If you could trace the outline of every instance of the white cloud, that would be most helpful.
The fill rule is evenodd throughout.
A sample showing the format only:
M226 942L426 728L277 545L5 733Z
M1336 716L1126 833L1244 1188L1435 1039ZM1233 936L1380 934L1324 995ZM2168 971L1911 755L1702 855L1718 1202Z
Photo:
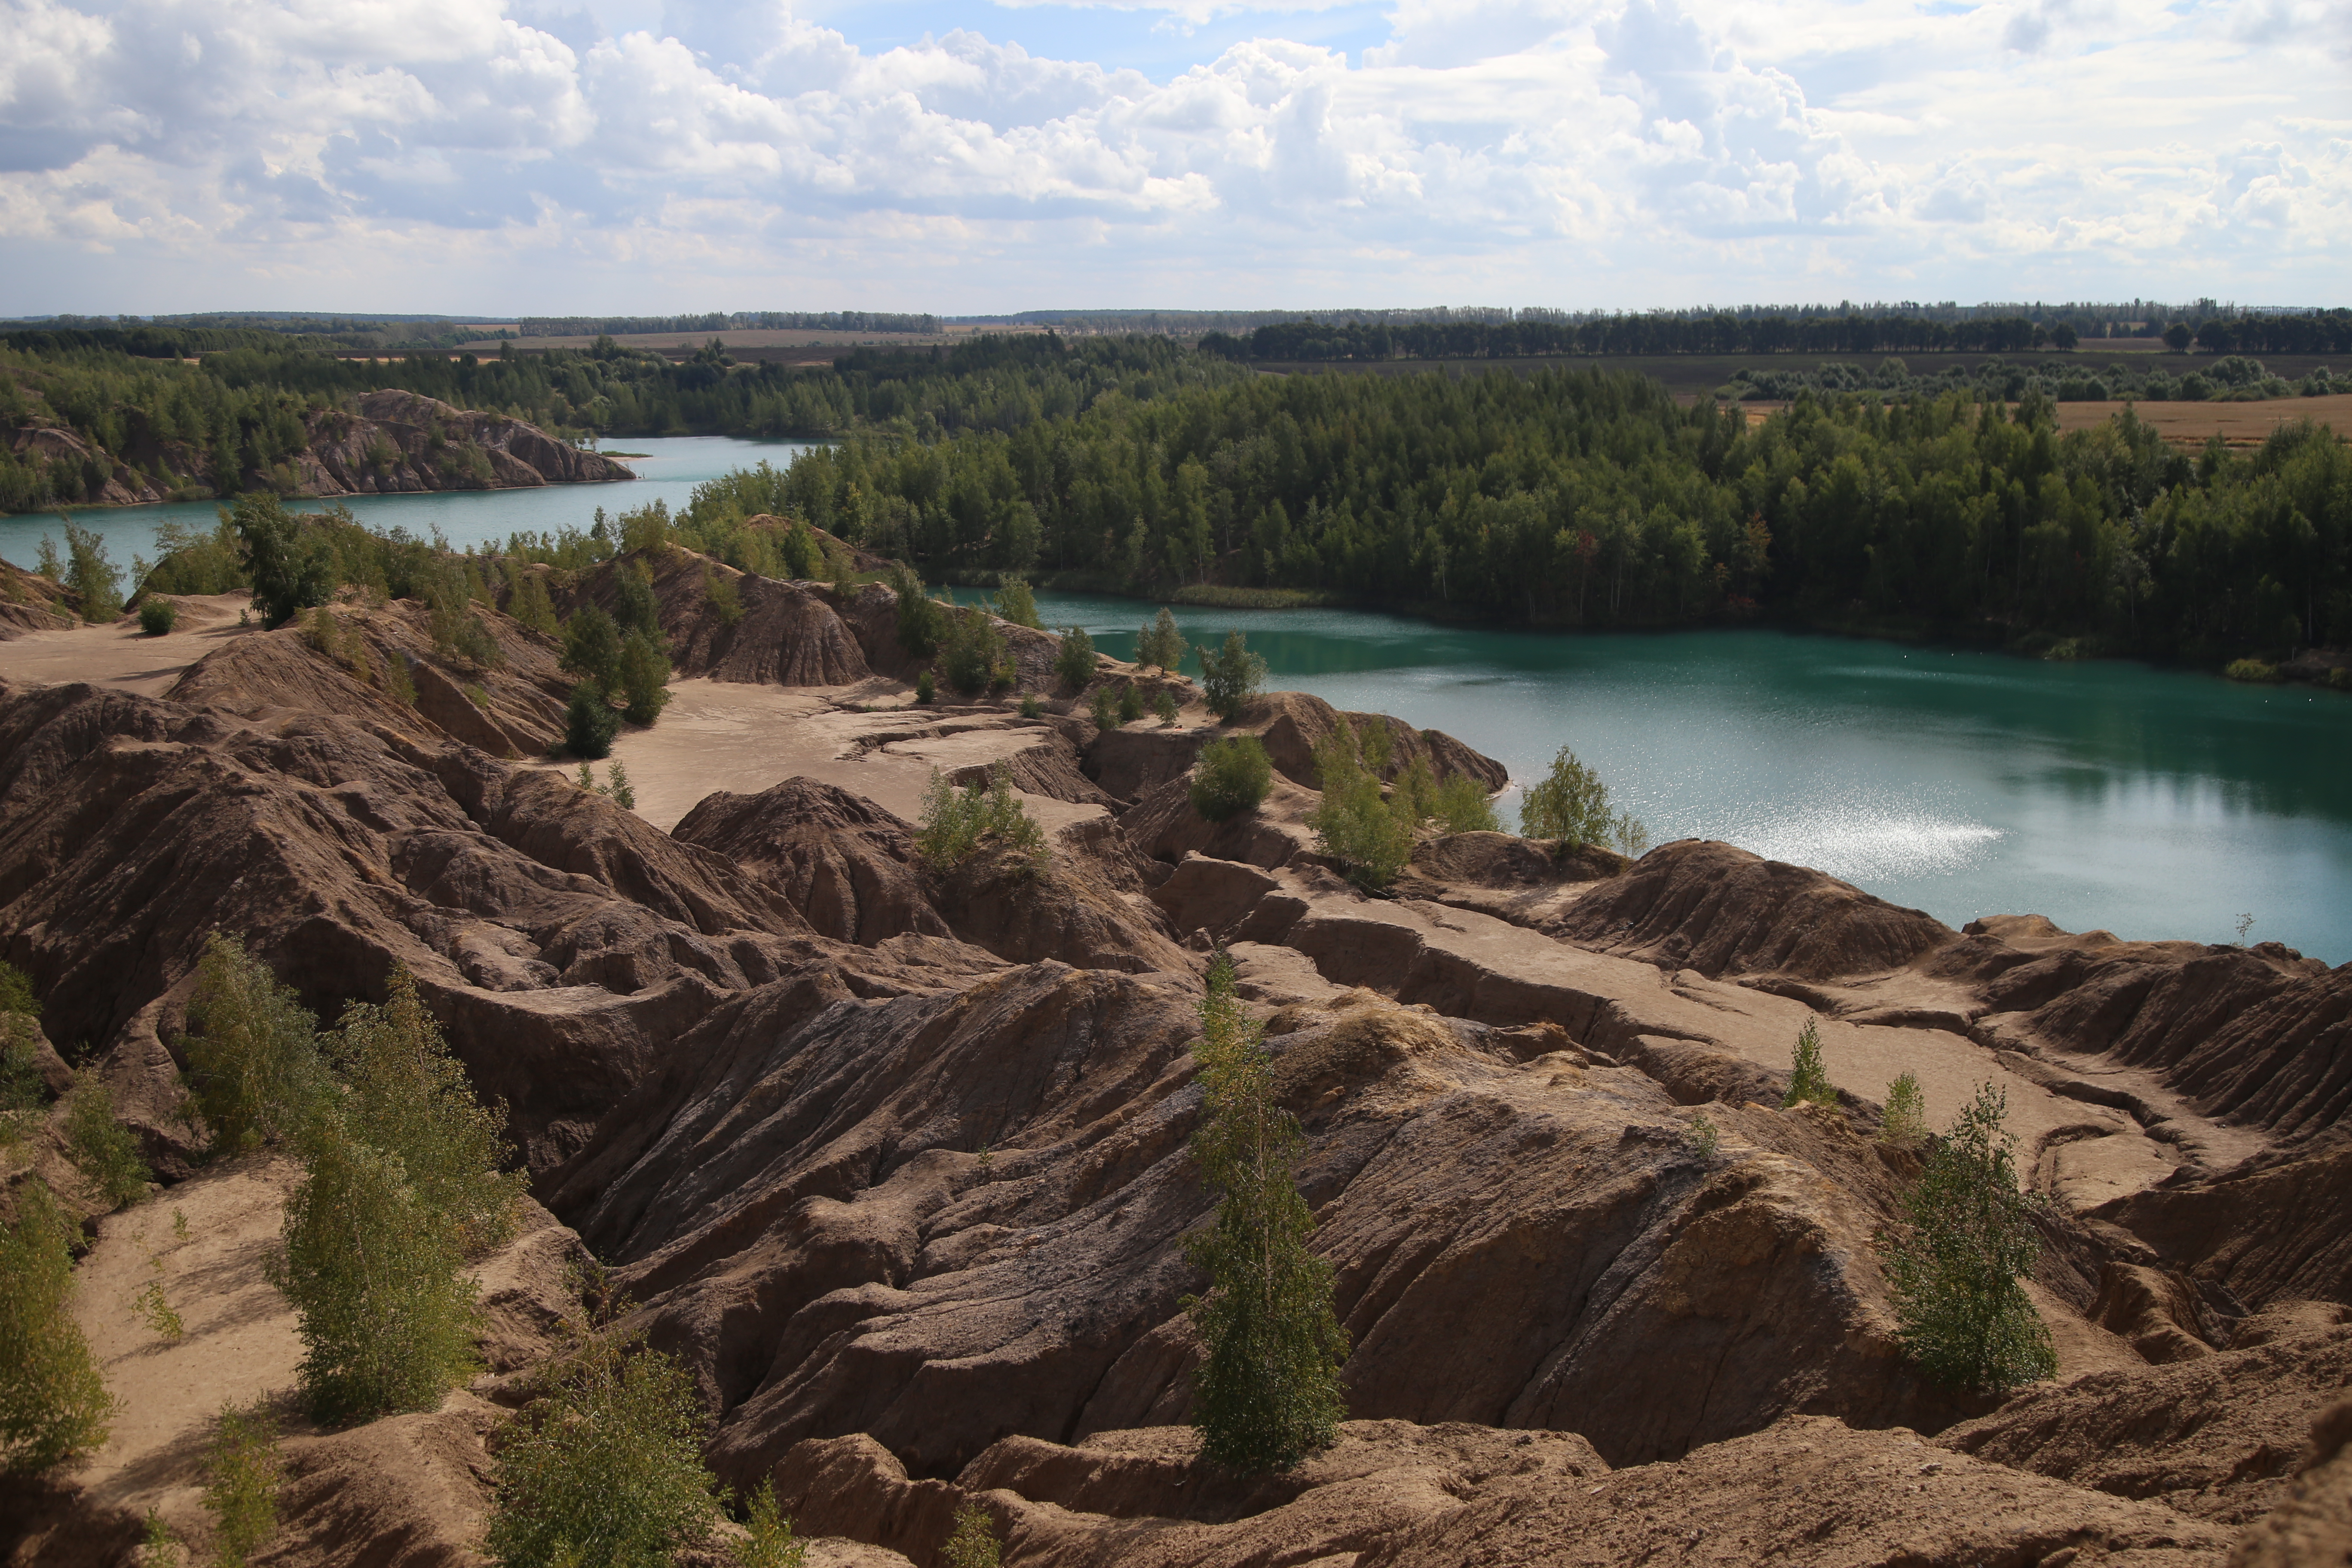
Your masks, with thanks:
M2027 0L1935 16L1902 0L1398 0L1388 41L1361 58L1272 37L1238 43L1165 81L961 32L874 53L782 5L670 0L658 30L604 31L591 7L540 0L0 0L0 258L12 279L0 312L295 302L348 307L556 310L856 302L967 310L1050 304L1514 300L1581 305L1808 296L2221 293L2268 300L2334 297L2329 255L2352 238L2352 116L2332 52L2347 34L2340 0L2248 0L2186 10L2154 0Z

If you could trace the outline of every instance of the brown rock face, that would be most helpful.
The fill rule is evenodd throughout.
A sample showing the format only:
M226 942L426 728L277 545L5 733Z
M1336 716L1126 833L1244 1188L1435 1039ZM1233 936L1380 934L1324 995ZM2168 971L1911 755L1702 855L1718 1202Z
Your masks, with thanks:
M2229 1560L2232 1568L2332 1568L2352 1559L2352 1399L2342 1399L2328 1406L2311 1425L2309 1443L2287 1497L2273 1512L2251 1527L2241 1539Z
M847 685L873 675L856 637L824 595L808 586L745 574L689 551L674 548L651 555L641 554L609 562L583 574L557 605L561 615L591 602L610 612L616 604L615 574L642 564L649 571L675 671L683 676L704 676L716 680L793 686ZM709 598L709 584L722 578L735 587L742 616L730 626Z
M2094 1212L2140 1237L2194 1277L2220 1284L2251 1308L2298 1297L2352 1302L2352 1233L2347 1233L2344 1216L2352 1211L2352 1142L2338 1137L2306 1154L2273 1156L2214 1175L2168 1184L2114 1200Z
M950 935L948 924L929 901L910 825L859 796L806 778L793 778L752 797L719 792L709 795L672 829L673 837L711 851L764 884L824 935L869 946L903 932Z
M305 418L310 444L292 459L299 480L296 493L306 497L485 489L531 488L560 482L606 482L635 479L625 464L572 447L521 421L502 416L464 410L420 394L384 388L359 398L356 416L337 410L313 412Z
M1509 782L1505 766L1438 731L1420 731L1383 715L1338 711L1326 702L1305 692L1269 692L1252 700L1233 728L1259 735L1277 773L1304 788L1320 788L1313 760L1313 747L1346 718L1362 739L1372 725L1384 726L1390 738L1391 760L1380 776L1393 781L1418 761L1427 761L1438 780L1462 773L1477 779L1492 793Z

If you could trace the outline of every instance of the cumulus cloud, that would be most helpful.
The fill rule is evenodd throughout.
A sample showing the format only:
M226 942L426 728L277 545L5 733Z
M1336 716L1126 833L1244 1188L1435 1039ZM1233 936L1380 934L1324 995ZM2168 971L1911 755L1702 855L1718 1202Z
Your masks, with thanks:
M2346 106L2333 68L2290 40L2340 28L2336 4L2251 0L2209 13L2142 0L2029 0L1939 16L1895 0L1709 8L1710 0L1399 0L1387 42L1360 58L1271 36L1236 44L1164 80L966 31L873 52L780 1L669 0L656 26L613 32L562 0L0 0L0 240L24 310L251 304L251 286L386 289L349 304L457 306L567 308L803 300L974 309L1079 302L1216 303L1496 298L1573 304L1791 297L1826 287L1997 295L2016 277L2084 270L2077 293L2228 288L2184 270L2315 283L2352 231ZM137 285L140 300L84 297Z

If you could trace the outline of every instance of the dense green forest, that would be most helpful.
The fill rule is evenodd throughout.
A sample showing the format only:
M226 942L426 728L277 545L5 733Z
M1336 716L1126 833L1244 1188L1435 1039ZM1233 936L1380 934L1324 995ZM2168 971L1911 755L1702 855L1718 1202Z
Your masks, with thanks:
M2202 658L2352 639L2352 451L2318 426L2290 426L2251 456L2181 454L2135 419L2061 437L2049 402L2031 394L2014 411L1955 393L1906 402L1802 394L1791 408L1752 428L1736 406L1679 407L1654 381L1591 369L1528 375L1283 376L1178 388L1151 401L1106 397L1084 413L930 442L868 433L798 458L788 471L712 488L697 511L775 510L947 574L977 569L1076 574L1103 585L1162 594L1202 584L1323 591L1542 624L1658 626L1768 612L1856 626L1957 629Z

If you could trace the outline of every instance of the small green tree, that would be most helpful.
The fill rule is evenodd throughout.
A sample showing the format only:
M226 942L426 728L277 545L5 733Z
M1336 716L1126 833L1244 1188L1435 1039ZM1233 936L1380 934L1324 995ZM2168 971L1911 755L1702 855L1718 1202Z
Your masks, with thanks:
M575 757L594 759L608 756L622 722L622 715L613 708L603 687L593 679L583 681L573 688L566 711L565 744L568 751Z
M1597 773L1578 761L1570 747L1561 747L1545 778L1527 790L1521 805L1521 833L1526 838L1558 841L1565 850L1607 841L1614 826L1606 787Z
M1213 653L1204 647L1197 650L1202 666L1202 687L1205 703L1221 721L1232 720L1258 690L1267 675L1266 661L1260 656L1248 650L1243 633L1229 630L1221 650Z
M1620 810L1612 820L1611 839L1616 848L1629 859L1638 859L1645 854L1650 843L1649 834L1645 826L1628 810Z
M191 1107L204 1120L215 1153L233 1154L296 1134L328 1096L330 1085L316 1042L316 1019L233 934L216 931L208 937L187 1013L189 1034L178 1043L188 1064Z
M1431 814L1447 834L1480 831L1501 832L1501 822L1481 781L1465 773L1449 774L1438 787Z
M1206 821L1221 823L1258 806L1271 790L1272 763L1258 736L1241 734L1213 742L1203 748L1189 790L1192 805Z
M225 1568L243 1568L276 1529L282 1462L277 1448L276 1422L265 1405L257 1403L247 1411L226 1405L215 1421L214 1434L206 1448L203 1505L214 1517L215 1562Z
M933 705L936 700L936 686L932 672L927 668L919 672L914 700L917 705Z
M614 595L614 623L624 637L632 631L643 634L649 641L661 639L660 604L646 565L639 560L623 560L614 566L612 580Z
M46 1086L38 1064L33 1020L22 1013L0 1012L0 1150L15 1146L43 1121L46 1111Z
M536 633L552 638L559 637L562 630L554 611L542 573L534 571L520 557L509 556L503 563L509 584L508 614L519 623Z
M1838 1102L1836 1092L1826 1073L1819 1031L1815 1020L1809 1016L1801 1028L1794 1047L1790 1082L1782 1102L1784 1110L1810 1102L1834 1108Z
M1313 752L1323 797L1306 820L1317 835L1318 849L1346 863L1349 879L1369 889L1388 888L1409 862L1413 844L1411 800L1401 792L1393 802L1383 795L1380 779L1362 764L1353 727L1343 718L1314 746Z
M924 800L915 844L927 861L941 869L954 869L991 845L1020 853L1032 874L1042 876L1050 868L1050 850L1042 826L1031 816L1012 786L1009 772L1000 763L992 768L989 784L960 788L934 767Z
M1097 669L1097 654L1090 636L1083 627L1070 626L1062 636L1055 664L1055 673L1062 683L1075 691L1081 689L1093 679Z
M1006 622L1033 629L1043 629L1033 591L1025 581L1016 578L1004 581L995 599L995 614Z
M1139 632L1135 660L1139 667L1156 667L1172 675L1187 652L1187 644L1171 610L1162 605L1152 622Z
M110 1088L93 1068L84 1068L76 1073L75 1086L68 1099L64 1131L68 1157L93 1197L110 1211L143 1198L151 1173L135 1135L117 1119Z
M327 601L336 586L334 555L314 531L306 528L301 520L287 513L274 496L245 496L236 502L230 515L252 591L252 605L270 628L283 624L301 609Z
M1212 965L1201 1012L1202 1033L1194 1053L1204 1094L1191 1148L1206 1184L1220 1195L1213 1227L1187 1238L1186 1257L1210 1277L1208 1294L1185 1302L1203 1342L1204 1357L1195 1374L1194 1423L1203 1433L1202 1454L1214 1462L1247 1471L1280 1470L1332 1443L1346 1408L1337 1376L1349 1343L1335 1314L1330 1266L1307 1248L1314 1223L1296 1181L1303 1136L1296 1121L1276 1100L1271 1058L1241 1004L1231 963L1222 952Z
M563 625L562 667L601 685L611 686L619 671L622 636L613 618L594 605L583 605Z
M2022 1287L2039 1255L2032 1216L2038 1201L2019 1190L2003 1091L1987 1081L1945 1136L1934 1142L1921 1175L1905 1200L1905 1223L1882 1237L1883 1255L1905 1352L1929 1377L1947 1385L1997 1394L2053 1374L2057 1362L2049 1332Z
M82 528L68 518L64 521L69 560L65 584L80 595L82 619L91 624L111 624L122 616L121 571L112 563L103 539L94 531Z
M747 1539L734 1553L742 1568L803 1568L806 1559L806 1543L795 1539L793 1521L782 1513L772 1480L763 1480L746 1501Z
M1123 721L1119 716L1118 704L1116 694L1111 687L1105 685L1095 689L1090 704L1090 718L1097 729L1107 731L1120 728Z
M898 641L906 652L916 658L929 658L936 651L943 630L944 607L929 596L919 577L908 565L894 563L887 573L888 584L896 596L896 626Z
M988 690L1005 658L1003 638L992 617L975 607L946 612L940 647L940 670L950 688L968 695Z
M1171 690L1162 686L1155 694L1152 703L1152 710L1163 729L1176 727L1179 721L1180 712L1178 702Z
M1000 1568L1001 1548L990 1513L978 1500L968 1500L959 1506L953 1517L952 1533L942 1548L940 1557L941 1568Z
M628 722L643 727L650 727L667 706L670 696L667 687L672 672L668 658L653 639L633 628L622 643L617 671L618 688L625 700Z
M1120 686L1118 700L1118 715L1120 725L1134 722L1143 717L1144 706L1140 691L1134 682L1129 681Z
M710 1475L701 1460L703 1414L691 1377L670 1358L605 1332L589 1334L574 1352L541 1376L541 1396L520 1415L496 1456L487 1552L502 1568L558 1568L562 1564L597 1564L601 1568L669 1568L677 1551L707 1541L718 1515Z
M1924 1145L1929 1136L1926 1121L1924 1092L1916 1075L1907 1069L1897 1076L1888 1087L1878 1140L1892 1147L1912 1151Z
M16 1189L16 1219L0 1225L0 1468L26 1473L44 1469L74 1454L90 1451L104 1444L118 1407L69 1307L75 1282L70 1245L74 1231L65 1212L46 1184L35 1177Z

